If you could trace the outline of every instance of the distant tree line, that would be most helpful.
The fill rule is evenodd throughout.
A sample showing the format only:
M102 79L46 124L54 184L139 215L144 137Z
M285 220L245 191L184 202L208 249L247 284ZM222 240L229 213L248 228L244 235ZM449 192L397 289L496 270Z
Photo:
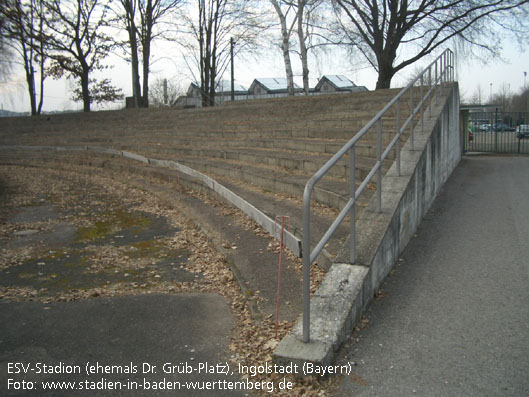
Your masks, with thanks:
M318 51L337 46L347 48L355 58L363 58L378 74L376 89L389 88L396 73L430 55L440 52L444 46L456 45L467 54L478 53L498 54L504 39L516 39L523 45L529 31L529 0L269 0L265 1L249 0L1 0L0 5L0 70L3 80L10 71L9 60L14 57L24 68L32 115L40 114L42 108L45 79L67 77L77 82L72 98L82 102L84 111L90 111L92 104L122 99L124 94L107 79L96 79L97 72L109 68L108 55L119 54L130 63L134 107L149 106L149 77L153 60L163 54L153 54L153 43L157 40L172 40L185 52L183 58L199 83L204 107L214 105L217 83L228 67L232 56L259 51L272 43L282 56L290 95L294 94L292 56L299 56L304 93L309 94L309 57L318 56Z
M497 91L486 97L484 96L482 87L478 85L470 97L465 100L465 103L472 105L491 105L500 106L504 112L529 112L529 87L527 86L521 88L518 93L516 92L512 92L508 84L503 84Z

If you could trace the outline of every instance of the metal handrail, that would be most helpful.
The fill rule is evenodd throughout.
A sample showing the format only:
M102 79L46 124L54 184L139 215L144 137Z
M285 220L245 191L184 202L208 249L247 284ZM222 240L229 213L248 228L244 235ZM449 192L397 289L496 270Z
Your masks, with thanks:
M310 338L310 267L346 216L350 214L350 263L354 263L356 259L355 202L372 179L377 175L377 211L381 213L382 163L392 150L396 147L396 162L397 172L400 177L400 136L410 126L410 135L412 150L414 145L414 119L416 114L420 112L421 129L424 133L424 104L431 97L435 96L438 83L454 80L454 53L448 48L431 63L411 82L404 88L380 111L350 140L308 180L305 186L302 208L303 226L302 254L303 264L303 342L309 342ZM350 198L345 206L312 251L310 247L310 200L315 184L349 151L349 190ZM355 144L377 123L377 161L358 188L356 188L355 169ZM396 134L386 149L382 153L382 117L395 103L397 107L397 119ZM401 127L400 103L402 97L409 91L410 93L410 115ZM420 100L415 107L413 96L413 86L420 81ZM431 86L424 95L425 74L428 73L427 83ZM432 81L432 70L434 70L434 76Z

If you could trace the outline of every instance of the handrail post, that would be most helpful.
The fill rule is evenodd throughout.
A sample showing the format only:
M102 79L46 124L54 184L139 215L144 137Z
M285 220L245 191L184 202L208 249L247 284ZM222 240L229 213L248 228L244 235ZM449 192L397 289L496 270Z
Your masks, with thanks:
M447 62L448 74L448 80L449 82L452 81L452 71L451 67L452 63L452 54L450 51L446 53L448 58Z
M437 106L438 100L437 96L438 92L437 84L438 82L438 65L439 61L437 59L435 62L435 76L434 85L435 83L433 96L435 99L435 103Z
M354 203L350 211L350 264L354 264L356 260L356 213L355 208L356 204ZM356 186L356 166L355 145L353 145L350 150L349 157L349 172L350 196L352 200L355 200Z
M450 63L451 65L451 55L447 50L446 55L446 65L447 73L447 82L450 82L451 78Z
M451 63L451 54L448 52L447 51L446 60L447 78L447 82L450 82L451 80L451 71L450 67Z
M444 58L444 68L445 84L446 86L446 82L447 83L449 79L448 72L448 54L446 51Z
M456 56L455 52L451 52L452 56L452 76L451 81L455 81L456 77L455 73L456 71Z
M421 97L421 110L420 108L421 116L421 133L424 133L424 83L423 85L424 81L423 77L424 75L423 73L421 76L420 99Z
M303 272L303 342L308 343L310 340L310 264L311 266L310 259L311 254L310 243L310 193L307 200L305 200L305 194L304 197L302 212L303 210L303 241L302 250Z
M377 212L382 212L381 198L382 182L382 122L380 117L377 124L377 160L379 164L379 168L377 171Z
M433 86L431 64L428 69L428 73L429 85L432 86ZM429 115L430 118L432 115L432 110L433 98L430 98ZM433 97L433 92L432 95Z
M446 53L443 52L441 55L441 63L439 66L439 74L441 78L441 88L446 81L445 76L446 67L445 69L446 61Z
M410 113L411 117L410 122L410 134L411 146L411 150L414 150L414 122L415 112L414 107L413 88L413 84L410 89Z
M400 143L401 121L401 104L400 97L397 101L397 134L398 136L396 144L396 155L397 171L397 175L401 177L400 164Z

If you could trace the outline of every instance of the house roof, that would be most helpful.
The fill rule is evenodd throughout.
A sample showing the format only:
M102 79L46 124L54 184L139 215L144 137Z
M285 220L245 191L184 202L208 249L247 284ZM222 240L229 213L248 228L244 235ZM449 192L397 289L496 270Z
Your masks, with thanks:
M220 93L223 92L231 92L231 80L222 80L218 82L217 89L216 91ZM248 89L236 81L234 83L234 91L236 92L243 93L247 93Z
M332 85L338 90L348 90L357 86L349 79L343 75L324 75L318 82L315 88L319 90L322 84L327 81Z
M351 92L356 92L369 91L367 87L363 86L355 86L351 88L350 89Z
M231 91L231 80L222 80L217 82L217 86L216 91L218 93L230 93ZM234 84L234 91L237 93L243 93L245 94L249 91L244 86L239 83L235 81ZM188 90L188 94L194 86L196 88L200 87L200 83L198 82L192 82L189 87Z
M256 78L252 83L250 90L252 90L255 84L259 84L265 87L269 92L286 91L287 89L287 79L282 77L277 77L275 78ZM294 89L296 90L300 89L300 87L294 83Z

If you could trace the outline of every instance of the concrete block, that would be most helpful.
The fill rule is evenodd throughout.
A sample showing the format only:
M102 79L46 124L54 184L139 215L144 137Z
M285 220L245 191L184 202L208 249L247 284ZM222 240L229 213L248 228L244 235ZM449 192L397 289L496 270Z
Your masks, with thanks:
M297 365L298 368L302 368L305 362L310 362L321 365L331 365L334 353L331 344L319 341L312 341L305 343L297 336L291 334L281 340L274 353L273 359L274 363L284 366L292 364ZM296 373L296 375L301 376L301 371Z
M310 343L302 343L302 323L298 322L290 336L281 342L274 354L281 361L295 361L300 359L304 353L307 360L322 365L329 365L334 351L338 350L343 339L351 332L353 325L362 313L363 307L363 286L369 269L365 267L346 264L333 264L324 281L311 300L310 325Z

